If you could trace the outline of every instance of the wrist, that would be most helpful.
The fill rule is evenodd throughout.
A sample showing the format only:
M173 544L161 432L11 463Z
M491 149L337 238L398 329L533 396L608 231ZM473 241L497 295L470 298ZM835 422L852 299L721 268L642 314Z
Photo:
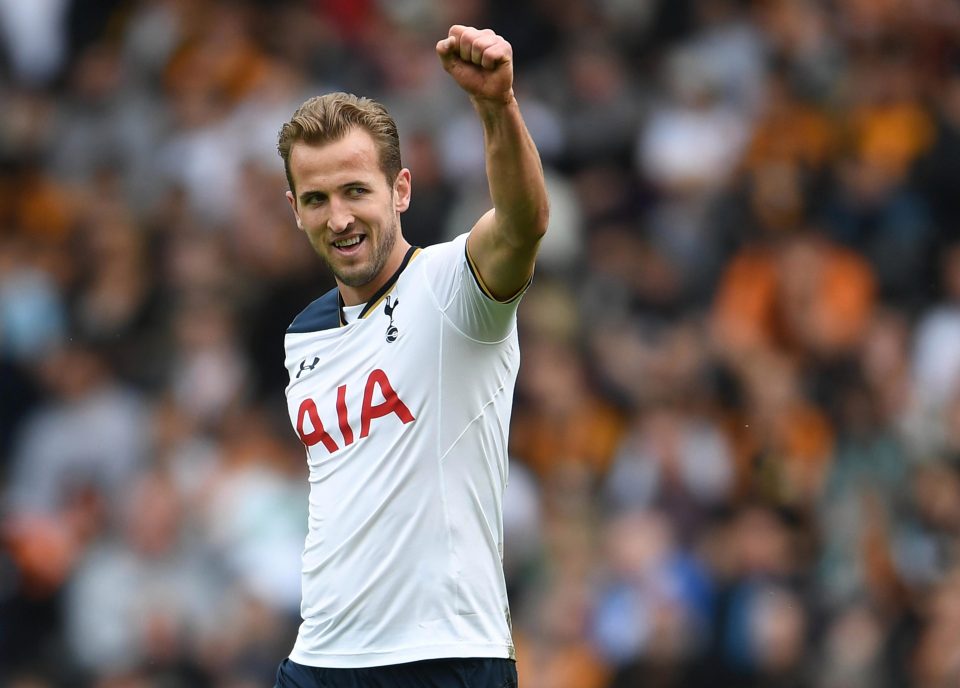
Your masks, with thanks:
M475 110L482 121L486 122L493 119L497 119L507 112L519 108L519 107L512 88L501 96L491 97L470 96L470 100Z

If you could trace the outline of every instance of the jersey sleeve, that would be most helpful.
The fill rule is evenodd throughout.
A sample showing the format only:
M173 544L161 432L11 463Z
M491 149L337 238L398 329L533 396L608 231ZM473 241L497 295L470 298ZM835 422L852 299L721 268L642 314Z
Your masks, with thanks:
M474 340L491 343L501 341L515 329L517 308L526 287L508 301L500 301L493 297L483 284L479 274L474 268L467 251L466 241L468 234L462 234L449 242L431 247L425 265L428 281L442 313L462 334Z

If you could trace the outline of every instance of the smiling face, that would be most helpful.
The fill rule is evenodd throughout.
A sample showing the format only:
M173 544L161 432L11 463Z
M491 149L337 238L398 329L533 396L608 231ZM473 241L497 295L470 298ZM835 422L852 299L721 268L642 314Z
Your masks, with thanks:
M314 249L333 272L345 303L349 305L364 303L383 285L399 266L408 247L400 232L400 215L410 205L410 170L402 169L391 186L382 170L374 139L364 130L355 126L338 140L322 144L295 143L290 152L290 170L296 195L286 192L298 225L307 235Z

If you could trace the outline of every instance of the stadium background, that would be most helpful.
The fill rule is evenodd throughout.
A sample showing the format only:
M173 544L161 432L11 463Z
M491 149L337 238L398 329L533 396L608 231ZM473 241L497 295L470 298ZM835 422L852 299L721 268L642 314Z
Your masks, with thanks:
M285 416L281 334L294 313L332 284L292 222L274 135L305 96L337 88L373 95L395 112L414 184L413 205L402 221L409 238L421 246L466 230L486 202L480 133L467 101L440 68L432 48L452 22L494 27L515 46L518 96L547 168L553 214L537 277L521 308L523 359L513 426L511 483L506 504L506 565L524 688L716 687L935 688L960 685L960 8L956 0L345 0L218 2L206 0L0 0L0 684L14 688L266 687L296 632L305 502L304 456Z

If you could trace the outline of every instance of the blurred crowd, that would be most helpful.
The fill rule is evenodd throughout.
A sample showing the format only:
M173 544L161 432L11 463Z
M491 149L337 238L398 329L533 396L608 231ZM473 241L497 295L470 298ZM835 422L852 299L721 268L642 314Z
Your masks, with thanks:
M493 28L514 44L518 97L545 164L553 212L537 275L519 310L523 359L512 426L510 483L505 502L506 567L523 688L956 688L960 683L960 2L940 0L0 0L0 685L12 688L239 688L267 686L296 634L307 487L304 453L285 415L282 336L292 317L333 283L292 220L275 139L279 127L308 95L342 89L381 99L397 118L414 197L402 225L410 242L425 246L466 231L488 204L481 132L467 100L440 68L433 46L453 22Z

